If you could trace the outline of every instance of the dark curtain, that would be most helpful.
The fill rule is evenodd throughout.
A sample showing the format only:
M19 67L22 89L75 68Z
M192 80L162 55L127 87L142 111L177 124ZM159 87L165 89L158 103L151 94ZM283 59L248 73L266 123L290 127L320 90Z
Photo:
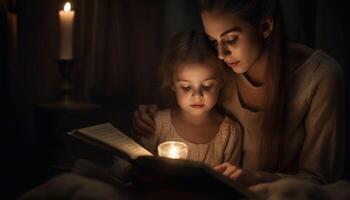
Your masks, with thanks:
M336 59L341 65L344 71L345 79L349 78L347 66L348 66L350 61L348 56L349 44L349 40L347 36L349 29L347 25L347 20L345 1L335 0L336 1L326 0L311 0L307 1L297 0L292 1L280 1L284 18L288 37L290 40L300 42L308 45L314 48L322 49Z
M199 19L193 12L193 3L185 0L170 0L166 1L158 0L145 1L133 0L105 0L85 1L81 0L76 3L77 7L81 9L81 14L78 18L79 29L77 35L79 43L77 44L78 52L78 57L83 59L78 63L81 74L76 74L77 80L75 85L80 85L80 91L83 98L87 99L91 98L98 101L117 102L121 100L131 101L136 104L143 103L150 103L156 100L158 93L159 85L157 68L159 64L163 47L171 35L181 30L187 29L191 27L198 29Z
M157 82L154 75L162 42L162 27L160 26L162 18L162 1L129 1L125 0L111 1L106 0L102 1L78 1L76 5L81 9L81 14L78 18L79 30L77 30L78 50L77 55L82 60L78 64L78 68L81 74L75 74L76 79L76 84L80 86L80 91L83 98L93 98L104 101L118 101L122 100L133 101L145 101L154 94L152 89Z

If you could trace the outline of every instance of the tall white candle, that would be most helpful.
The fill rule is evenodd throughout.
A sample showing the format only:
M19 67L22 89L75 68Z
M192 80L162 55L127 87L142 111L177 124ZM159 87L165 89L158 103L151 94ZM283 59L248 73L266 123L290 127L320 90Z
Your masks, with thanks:
M68 1L64 6L64 10L60 10L59 13L60 33L60 43L59 58L62 59L71 59L73 56L73 26L75 11L71 10L71 5Z

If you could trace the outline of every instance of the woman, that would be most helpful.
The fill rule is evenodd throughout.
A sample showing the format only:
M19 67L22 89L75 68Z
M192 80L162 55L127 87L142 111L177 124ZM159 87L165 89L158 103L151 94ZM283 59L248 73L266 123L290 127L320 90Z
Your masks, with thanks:
M283 28L278 6L270 0L200 0L202 24L205 32L217 50L219 59L226 63L232 73L227 73L230 77L230 86L226 93L226 99L222 106L227 113L238 120L243 127L244 133L242 166L235 166L225 163L214 168L230 178L239 180L247 185L273 181L283 177L293 177L305 179L321 183L328 183L338 179L342 176L344 153L344 131L343 126L344 94L341 68L336 61L321 50L315 50L301 44L289 43L285 42ZM152 133L154 129L154 122L152 117L158 108L154 105L148 106L141 105L134 115L134 130L140 134Z

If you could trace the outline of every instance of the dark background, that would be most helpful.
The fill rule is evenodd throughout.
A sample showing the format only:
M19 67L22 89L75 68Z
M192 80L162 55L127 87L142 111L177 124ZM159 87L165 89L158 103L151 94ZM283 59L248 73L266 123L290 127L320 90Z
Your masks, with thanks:
M47 179L52 173L47 171L47 167L53 158L52 147L61 141L63 133L70 129L101 122L110 121L125 131L129 131L132 111L141 103L152 103L157 101L159 84L156 73L163 47L172 34L185 29L200 29L200 21L194 2L189 0L71 0L75 12L74 37L74 58L76 59L71 76L74 88L73 95L77 101L87 101L100 105L96 108L86 109L60 110L49 108L42 105L57 101L60 95L58 89L61 79L58 66L54 60L57 59L59 42L58 10L62 9L64 0L0 0L0 70L1 112L3 125L0 130L2 145L2 162L6 190L5 194L18 195ZM281 1L288 35L291 40L304 43L314 48L322 49L327 53L336 58L343 68L347 98L349 100L350 76L348 67L350 63L349 48L349 28L346 20L348 16L345 1L329 0L292 0L290 1ZM349 113L349 101L347 100L347 113ZM89 156L97 151L91 149ZM348 171L344 178L349 178Z

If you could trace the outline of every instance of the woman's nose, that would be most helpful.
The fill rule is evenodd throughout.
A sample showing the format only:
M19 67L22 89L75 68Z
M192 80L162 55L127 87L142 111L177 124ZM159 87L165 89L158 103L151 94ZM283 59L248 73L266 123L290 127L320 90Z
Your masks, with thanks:
M219 59L223 60L230 52L223 44L219 44L217 50L218 48L218 55Z

